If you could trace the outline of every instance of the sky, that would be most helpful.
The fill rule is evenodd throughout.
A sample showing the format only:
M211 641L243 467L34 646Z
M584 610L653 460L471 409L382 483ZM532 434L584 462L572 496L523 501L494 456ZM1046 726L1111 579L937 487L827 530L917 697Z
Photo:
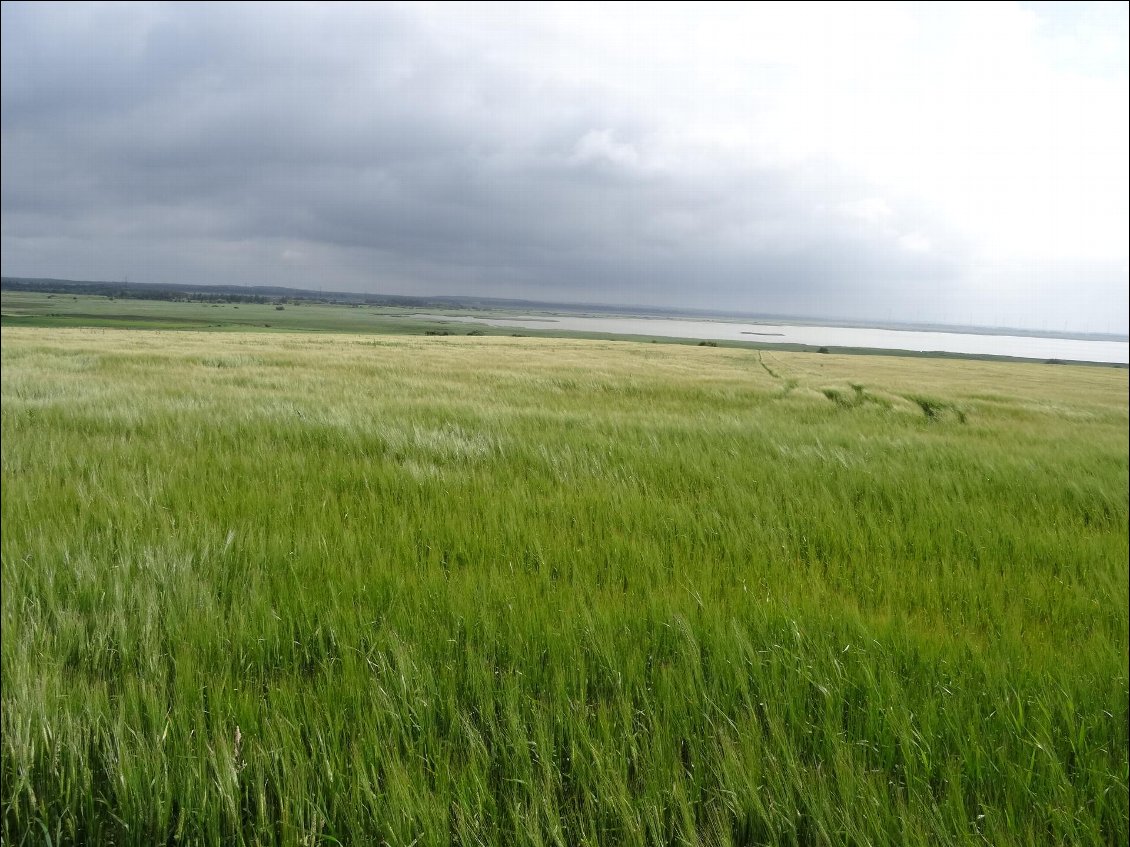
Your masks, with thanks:
M881 321L896 320L1127 333L1130 266L1128 4L522 4L28 4L2 4L0 265L3 275L141 282L258 285L395 294L491 296Z

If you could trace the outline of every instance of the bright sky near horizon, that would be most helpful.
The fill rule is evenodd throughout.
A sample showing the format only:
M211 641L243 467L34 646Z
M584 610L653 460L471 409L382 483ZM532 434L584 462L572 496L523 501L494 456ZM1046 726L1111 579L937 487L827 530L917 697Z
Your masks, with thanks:
M278 285L387 293L480 295L882 320L893 319L1127 332L1130 247L1127 3L815 4L404 5L4 4L2 8L2 165L0 269L6 275L214 284Z

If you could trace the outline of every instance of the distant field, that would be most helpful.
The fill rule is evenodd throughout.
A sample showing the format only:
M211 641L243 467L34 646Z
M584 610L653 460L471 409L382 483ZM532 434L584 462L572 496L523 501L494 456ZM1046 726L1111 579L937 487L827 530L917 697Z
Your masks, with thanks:
M273 303L220 303L110 298L106 296L50 294L5 290L0 293L0 305L4 326L73 327L97 326L106 328L253 331L359 332L389 334L405 333L422 334L427 330L441 328L437 323L409 320L404 309L312 303L288 304L279 309ZM459 327L460 335L468 329Z
M4 843L707 845L1103 845L1128 843L1128 462L1128 372L1123 369L802 353L563 339L276 333L317 306L239 306L239 317L273 332L162 332L26 327L6 292L2 352L2 794ZM234 307L178 303L177 317L239 328ZM124 300L110 306L165 327L169 313ZM377 310L324 307L383 333ZM47 311L91 321L89 303Z
M423 335L427 334L524 336L553 337L617 337L604 334L473 326L443 318L444 309L433 319L413 317L415 311L402 308L307 302L280 304L127 299L116 299L104 296L55 294L2 290L0 294L0 320L4 327L156 329L274 333L282 332L355 333L390 335ZM457 315L484 314L476 310L456 309L450 312ZM502 310L490 310L491 315L509 314Z
M509 327L463 322L469 316L491 318L530 317L529 311L513 312L503 309L439 308L428 306L425 313L407 308L304 301L281 303L202 302L182 300L117 299L109 296L40 293L2 289L0 293L0 324L4 327L72 328L94 327L118 329L175 330L272 333L288 332L377 334L382 335L455 335L595 339L625 341L641 341L700 346L699 339L625 334L621 332L568 330L554 324L550 313L535 313L533 320L546 320L545 327ZM747 340L712 340L701 344L741 349L762 349L774 352L813 352L829 348L810 344L766 342L751 334ZM1007 357L938 352L919 352L836 346L835 353L1008 361ZM655 331L662 331L667 321L655 320ZM1102 364L1101 368L1127 366Z

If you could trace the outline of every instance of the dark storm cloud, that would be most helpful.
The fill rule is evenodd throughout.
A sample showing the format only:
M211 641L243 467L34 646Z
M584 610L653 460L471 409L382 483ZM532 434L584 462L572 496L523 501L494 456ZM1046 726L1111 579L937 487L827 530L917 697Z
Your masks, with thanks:
M514 67L465 45L458 31L399 7L51 6L3 5L3 205L4 273L91 277L127 273L155 281L276 283L362 290L476 294L751 309L836 312L873 300L897 300L955 275L961 244L912 203L858 205L875 190L828 162L760 166L709 145L672 148L644 105L586 86L526 79Z

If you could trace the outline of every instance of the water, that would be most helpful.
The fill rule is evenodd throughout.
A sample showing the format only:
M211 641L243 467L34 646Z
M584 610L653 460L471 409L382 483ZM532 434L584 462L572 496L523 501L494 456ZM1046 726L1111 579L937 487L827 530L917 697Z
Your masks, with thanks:
M1130 363L1130 342L1088 339L903 330L856 327L747 323L719 321L633 317L600 317L576 316L484 318L419 314L413 317L492 326L502 328L554 330L705 340L722 340L873 349L1003 356L1041 360L1049 359L1109 363Z

